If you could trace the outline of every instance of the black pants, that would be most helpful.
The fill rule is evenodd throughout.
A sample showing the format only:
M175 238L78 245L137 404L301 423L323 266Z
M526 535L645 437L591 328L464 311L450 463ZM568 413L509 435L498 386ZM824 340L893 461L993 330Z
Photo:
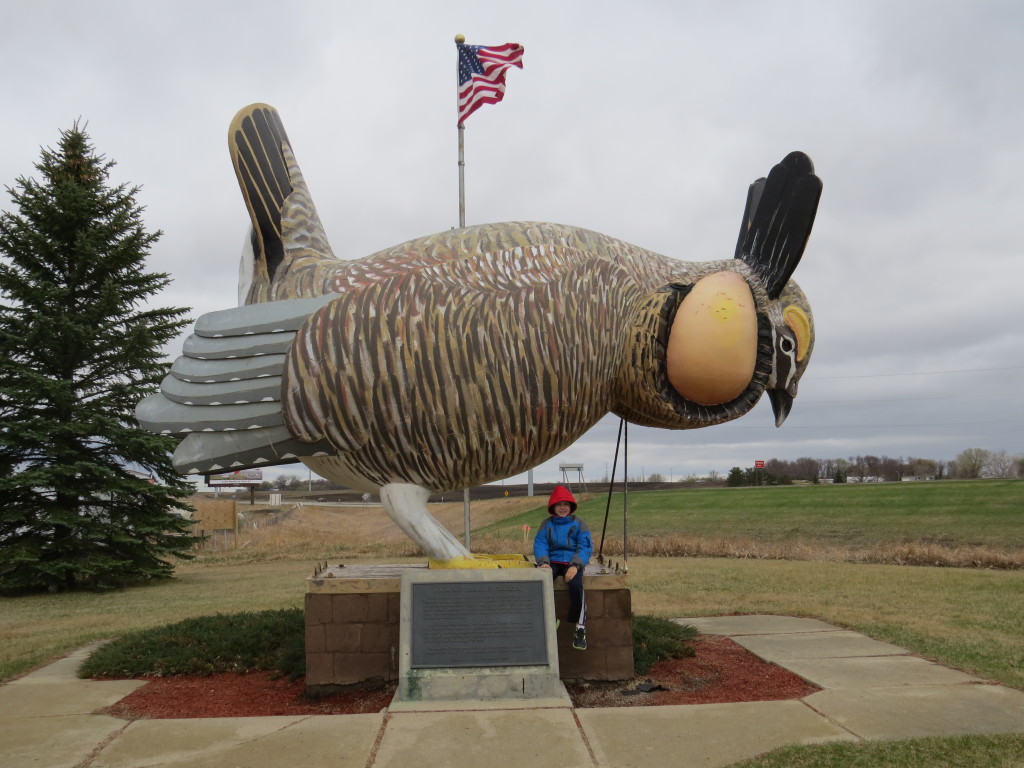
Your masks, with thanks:
M586 620L586 607L583 583L584 573L584 567L578 567L575 577L571 580L566 581L569 594L569 606L567 620L572 623L579 625L584 625ZM553 578L564 577L571 564L550 562Z

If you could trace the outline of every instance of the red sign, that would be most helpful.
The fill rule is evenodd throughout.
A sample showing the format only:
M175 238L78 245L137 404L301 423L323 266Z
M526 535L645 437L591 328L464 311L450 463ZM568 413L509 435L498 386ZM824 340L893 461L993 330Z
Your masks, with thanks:
M754 464L755 468L764 468L766 463L762 460L756 460Z

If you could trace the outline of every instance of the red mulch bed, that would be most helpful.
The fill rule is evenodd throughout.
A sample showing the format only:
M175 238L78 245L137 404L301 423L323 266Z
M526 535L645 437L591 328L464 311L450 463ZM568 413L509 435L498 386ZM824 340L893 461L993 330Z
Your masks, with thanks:
M728 638L705 635L694 641L695 657L662 661L653 666L649 674L625 682L566 685L575 707L648 706L764 701L802 698L819 689L778 666L761 660ZM274 680L266 673L220 673L205 677L157 677L103 712L126 719L155 719L376 713L388 706L395 692L395 683L375 691L351 691L316 700L304 698L304 681ZM639 689L660 686L668 690L639 691Z
M273 679L267 672L241 673L227 672L204 677L192 676L157 677L102 712L126 719L158 719L347 714L376 713L387 707L393 698L396 686L392 684L381 689L368 691L351 691L319 699L306 699L304 680L290 681L286 678Z
M599 683L566 686L576 707L650 706L768 701L804 698L819 689L784 668L762 660L730 639L722 636L702 635L692 644L697 654L693 657L664 660L653 665L649 673L626 683ZM668 690L640 691L646 682Z

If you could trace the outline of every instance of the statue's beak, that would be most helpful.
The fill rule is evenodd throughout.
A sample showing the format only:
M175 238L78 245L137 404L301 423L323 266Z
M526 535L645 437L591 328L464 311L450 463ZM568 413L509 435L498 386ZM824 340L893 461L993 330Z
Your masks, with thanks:
M768 389L767 393L769 397L775 417L775 423L776 427L780 427L784 422L791 411L794 399L787 391L778 389Z

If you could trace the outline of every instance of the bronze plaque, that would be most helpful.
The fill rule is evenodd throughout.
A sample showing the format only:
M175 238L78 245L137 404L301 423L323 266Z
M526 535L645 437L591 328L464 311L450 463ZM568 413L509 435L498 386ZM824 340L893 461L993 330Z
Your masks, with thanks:
M428 582L412 584L411 663L410 668L431 668L547 665L548 659L544 620L543 581L527 581Z

